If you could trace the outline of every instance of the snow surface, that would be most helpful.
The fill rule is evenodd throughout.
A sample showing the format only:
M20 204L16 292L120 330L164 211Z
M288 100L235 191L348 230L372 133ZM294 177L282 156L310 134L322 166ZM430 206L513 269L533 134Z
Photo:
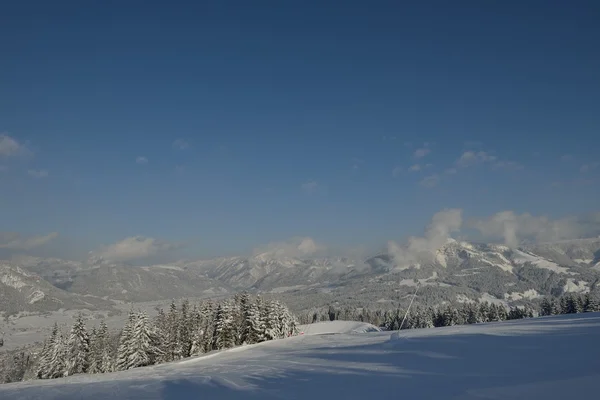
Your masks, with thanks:
M182 361L102 375L79 375L60 379L0 385L0 399L62 399L111 400L126 399L308 399L312 400L337 398L346 400L372 398L449 399L537 399L594 398L600 379L600 347L596 344L600 333L600 313L587 313L493 323L440 328L357 334L306 335L232 349Z
M302 325L298 327L301 332L306 335L333 334L347 334L358 333L377 332L382 331L377 327L369 323L354 321L328 321L326 322L320 322L312 324Z
M553 271L557 273L569 273L569 268L562 267L555 263L538 256L533 255L519 250L514 250L514 261L520 264L528 262L535 266Z

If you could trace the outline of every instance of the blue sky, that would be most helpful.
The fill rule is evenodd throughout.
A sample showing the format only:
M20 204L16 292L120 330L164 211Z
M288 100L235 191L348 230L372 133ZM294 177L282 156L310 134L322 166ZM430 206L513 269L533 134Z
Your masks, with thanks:
M331 248L377 247L412 234L421 234L434 213L446 208L462 208L465 217L486 218L504 210L556 219L597 211L599 194L600 96L599 7L597 2L421 2L411 5L400 2L233 2L128 2L26 1L0 5L0 209L5 249L75 258L136 235L151 246L178 243L178 256L203 257L250 252L270 243L304 236ZM40 246L22 244L38 237Z

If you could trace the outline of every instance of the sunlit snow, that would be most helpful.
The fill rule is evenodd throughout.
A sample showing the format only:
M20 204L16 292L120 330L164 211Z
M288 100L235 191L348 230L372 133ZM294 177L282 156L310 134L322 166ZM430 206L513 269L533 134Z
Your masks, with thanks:
M600 313L588 313L484 324L392 332L350 333L333 333L337 331L351 332L356 329L337 323L326 329L325 323L313 326L322 334L306 334L291 338L236 348L182 361L102 375L81 375L60 379L0 385L0 398L4 400L19 399L84 399L88 400L109 399L342 399L391 398L429 399L565 399L594 398L600 378L600 347L596 344L600 333Z

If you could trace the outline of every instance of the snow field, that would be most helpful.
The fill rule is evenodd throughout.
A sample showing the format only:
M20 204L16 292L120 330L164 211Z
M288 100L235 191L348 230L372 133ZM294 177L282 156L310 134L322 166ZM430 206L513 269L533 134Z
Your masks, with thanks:
M67 378L0 385L0 398L4 400L21 399L176 399L324 399L337 398L362 400L374 396L403 396L413 399L534 399L594 398L600 376L600 347L596 344L600 329L600 313L586 313L493 323L394 332L316 334L299 336L231 349L201 357L149 367L98 375L77 375ZM344 324L318 330L327 333L341 329Z

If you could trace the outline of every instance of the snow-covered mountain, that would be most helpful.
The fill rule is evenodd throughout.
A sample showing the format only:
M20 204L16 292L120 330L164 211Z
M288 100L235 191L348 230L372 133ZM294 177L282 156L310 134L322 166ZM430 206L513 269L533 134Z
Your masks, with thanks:
M0 261L0 301L1 311L7 314L11 314L20 312L47 311L57 310L63 308L109 309L112 305L110 301L85 295L67 292L54 286L38 275L18 265Z
M418 283L422 287L420 302L467 301L483 299L511 304L517 304L534 300L544 295L577 292L583 293L598 290L597 283L600 279L600 238L524 246L516 250L502 245L449 240L431 255L420 261L406 264L399 263L389 254L382 254L363 260L335 257L312 259L277 257L270 252L247 257L225 257L208 260L185 260L165 265L135 266L110 263L101 260L93 265L54 259L21 259L16 265L24 271L36 272L53 285L73 294L90 295L106 299L128 301L145 301L186 297L218 296L241 290L259 291L282 297L296 310L335 302L360 304L398 302L404 301Z

